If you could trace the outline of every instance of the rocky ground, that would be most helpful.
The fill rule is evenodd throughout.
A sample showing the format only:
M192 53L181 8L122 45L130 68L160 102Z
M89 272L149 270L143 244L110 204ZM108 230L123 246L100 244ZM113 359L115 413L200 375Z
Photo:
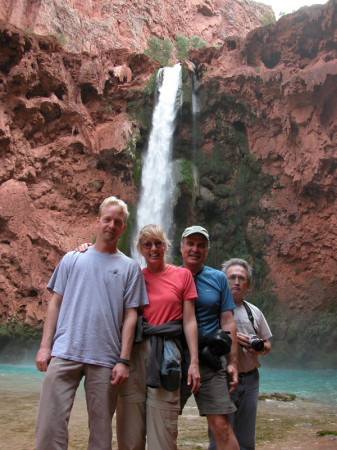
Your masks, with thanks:
M298 399L292 402L264 401L259 402L257 433L257 449L262 450L337 450L337 438L332 436L320 437L316 436L317 431L324 430L337 431L337 407L329 406ZM35 448L34 435L34 429L39 397L38 393L23 394L18 392L0 392L0 449L31 450ZM199 417L194 401L190 400L179 422L178 450L207 449L208 445L206 419ZM69 450L81 450L85 448L88 436L87 423L87 416L84 396L81 392L76 398L70 421L70 439ZM113 449L117 449L114 430Z

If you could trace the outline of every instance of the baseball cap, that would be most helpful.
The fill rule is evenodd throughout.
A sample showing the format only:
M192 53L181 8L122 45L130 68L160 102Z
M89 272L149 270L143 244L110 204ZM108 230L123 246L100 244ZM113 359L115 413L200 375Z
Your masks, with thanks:
M209 242L209 235L206 229L200 226L193 226L186 228L182 234L182 238L180 239L183 239L188 236L192 234L197 233L201 234L206 237L206 238Z

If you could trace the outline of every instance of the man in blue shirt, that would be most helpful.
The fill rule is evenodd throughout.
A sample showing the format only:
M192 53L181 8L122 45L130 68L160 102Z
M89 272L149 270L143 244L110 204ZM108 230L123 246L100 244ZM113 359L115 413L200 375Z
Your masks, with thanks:
M238 443L232 430L228 414L233 413L236 409L228 394L234 391L238 383L237 360L237 346L236 327L233 315L235 306L226 277L222 272L203 265L209 249L209 236L207 230L199 226L187 227L182 235L181 250L183 261L183 266L191 271L194 278L198 294L195 307L199 338L201 339L220 328L229 333L232 340L231 352L227 355L228 364L225 370L225 362L220 370L215 371L204 364L200 364L201 385L195 396L200 415L205 415L210 429L215 439L217 450L239 450ZM187 385L186 381L183 377L181 388L181 411L191 394L191 386ZM232 380L228 391L226 369Z

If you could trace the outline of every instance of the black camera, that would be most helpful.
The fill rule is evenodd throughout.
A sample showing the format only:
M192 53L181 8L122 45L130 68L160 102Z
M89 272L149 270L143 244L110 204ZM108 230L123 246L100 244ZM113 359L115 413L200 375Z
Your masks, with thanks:
M200 363L209 367L216 371L220 370L222 366L221 362L220 357L229 353L231 349L231 345L232 341L228 334L230 332L225 332L219 329L206 336L200 346L202 348L199 352L199 359Z
M258 336L254 335L250 337L249 342L249 347L255 351L258 352L263 350L265 345L263 340L259 339Z

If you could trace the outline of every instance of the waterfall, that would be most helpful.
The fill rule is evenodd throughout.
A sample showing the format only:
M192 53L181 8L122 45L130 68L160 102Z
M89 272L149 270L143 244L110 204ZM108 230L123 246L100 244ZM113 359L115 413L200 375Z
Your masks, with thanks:
M196 73L194 72L191 77L192 79L192 115L193 119L192 130L192 134L193 156L193 161L195 164L195 158L197 142L197 115L200 111L200 107L199 98L197 94L197 91L200 85L201 84L197 78ZM189 61L191 65L194 70L195 71L196 67L193 62Z
M147 224L152 223L161 226L168 235L172 227L173 217L173 202L172 200L174 187L171 175L171 159L173 135L175 127L175 118L182 101L182 91L181 64L177 64L173 68L167 67L159 70L157 78L158 94L158 99L153 113L151 130L147 152L143 162L142 177L142 190L137 212L137 219L136 232L138 233L142 227ZM137 259L137 250L132 245L132 256Z

